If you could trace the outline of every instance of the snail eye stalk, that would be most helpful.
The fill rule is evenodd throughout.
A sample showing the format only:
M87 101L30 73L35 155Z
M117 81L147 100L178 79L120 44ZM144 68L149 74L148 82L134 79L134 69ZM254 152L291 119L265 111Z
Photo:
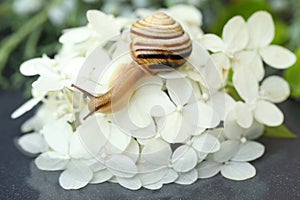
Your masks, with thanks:
M79 87L73 84L70 86L73 87L80 91L84 94L88 96L88 97L95 98L96 98L96 96Z

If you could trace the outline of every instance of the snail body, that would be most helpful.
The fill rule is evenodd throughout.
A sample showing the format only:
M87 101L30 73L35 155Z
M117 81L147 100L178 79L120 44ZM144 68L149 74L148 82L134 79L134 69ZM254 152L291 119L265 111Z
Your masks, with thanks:
M130 45L130 54L133 61L122 69L110 90L105 93L98 96L95 96L80 88L74 85L71 85L90 97L89 107L90 113L84 118L86 118L95 112L108 113L114 112L120 110L128 101L138 81L144 77L148 76L155 75L159 72L173 71L177 67L183 65L192 52L192 44L189 36L183 29L181 25L165 13L159 12L140 20L133 24L130 30L130 36L131 40Z

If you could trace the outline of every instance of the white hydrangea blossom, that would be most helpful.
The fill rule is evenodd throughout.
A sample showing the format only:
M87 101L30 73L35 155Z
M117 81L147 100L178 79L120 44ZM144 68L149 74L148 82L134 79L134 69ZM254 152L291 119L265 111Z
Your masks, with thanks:
M193 40L193 52L186 64L174 72L161 73L146 80L144 85L136 90L131 98L127 107L117 114L104 114L96 113L86 120L81 120L88 111L87 103L80 93L72 88L70 84L75 83L88 91L99 93L105 92L109 87L110 77L122 64L130 62L130 56L123 54L129 49L129 41L125 31L118 37L114 37L131 25L136 20L107 15L99 11L93 10L87 12L88 26L66 30L59 40L63 46L54 58L47 57L35 58L23 63L20 68L22 74L26 76L39 75L38 79L32 84L32 98L14 112L11 118L17 118L41 102L36 114L21 126L22 132L30 132L20 137L18 143L24 151L38 155L34 162L40 170L63 170L58 181L64 189L78 189L90 184L95 184L107 181L114 182L132 190L136 190L142 187L153 190L161 188L165 184L174 183L186 185L194 183L198 178L209 178L219 173L226 178L234 180L244 180L255 176L257 170L249 162L259 158L264 152L264 146L254 140L261 136L265 125L274 127L283 123L283 114L274 104L284 101L289 95L289 86L283 79L277 76L264 77L263 61L273 67L281 69L291 66L295 61L295 56L288 50L276 45L270 45L274 35L274 25L270 14L264 11L255 12L246 22L241 16L233 17L223 28L222 39L212 34L203 34L200 28L202 21L202 14L193 7L185 5L177 5L171 8L163 10L179 21ZM232 84L240 95L239 99L232 98L225 88L226 84ZM137 10L137 16L144 16L155 12L148 10ZM232 83L228 82L228 73L232 67ZM197 44L202 45L212 52L211 55ZM104 73L103 79L99 79L100 73ZM109 65L109 70L102 72Z

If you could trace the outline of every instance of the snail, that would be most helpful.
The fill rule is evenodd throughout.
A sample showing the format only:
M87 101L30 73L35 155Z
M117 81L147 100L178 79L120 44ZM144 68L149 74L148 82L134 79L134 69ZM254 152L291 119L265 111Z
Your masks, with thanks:
M84 119L96 112L109 113L120 110L126 103L125 100L129 98L137 82L143 77L148 76L155 75L160 72L165 72L172 71L176 68L184 64L192 51L192 43L190 38L181 25L168 15L162 12L159 12L138 21L131 26L130 31L130 54L133 61L129 64L124 66L121 72L114 81L113 85L106 93L96 96L88 92L73 84L72 86L87 95L90 100L88 105L90 112Z

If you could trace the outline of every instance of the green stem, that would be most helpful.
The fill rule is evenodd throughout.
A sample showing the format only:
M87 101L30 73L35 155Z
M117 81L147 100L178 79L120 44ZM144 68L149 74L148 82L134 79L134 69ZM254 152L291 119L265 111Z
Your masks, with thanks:
M31 32L27 40L25 47L24 58L27 59L31 58L35 55L37 44L39 40L40 36L42 32L42 29L40 27L36 28L32 33Z
M38 27L40 26L47 20L48 8L45 9L38 13L29 20L19 28L16 32L11 35L7 37L1 42L0 49L0 75L3 80L2 74L9 57L9 56L14 49L34 30Z

